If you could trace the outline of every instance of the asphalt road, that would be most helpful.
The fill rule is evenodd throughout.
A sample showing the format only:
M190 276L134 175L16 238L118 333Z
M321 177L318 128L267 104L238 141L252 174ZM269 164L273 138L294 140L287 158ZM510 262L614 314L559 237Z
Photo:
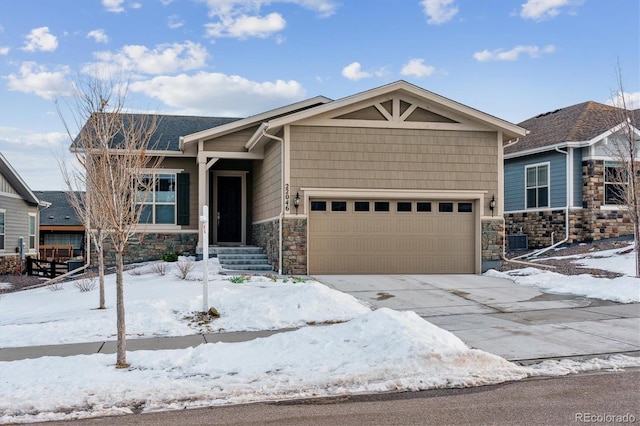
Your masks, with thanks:
M62 424L81 425L268 425L345 425L476 425L480 424L503 425L560 425L640 423L640 368L622 372L601 372L554 378L540 378L483 387L355 396L229 406L90 419L67 422L42 423L50 426Z

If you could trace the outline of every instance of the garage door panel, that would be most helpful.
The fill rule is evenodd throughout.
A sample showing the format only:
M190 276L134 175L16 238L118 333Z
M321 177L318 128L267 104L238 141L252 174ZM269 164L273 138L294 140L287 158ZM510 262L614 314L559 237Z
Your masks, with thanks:
M414 202L411 212L353 212L353 202L349 200L347 212L311 212L309 219L309 274L354 273L475 273L475 243L476 221L474 213L441 212L416 212ZM395 203L391 202L391 209L395 208Z

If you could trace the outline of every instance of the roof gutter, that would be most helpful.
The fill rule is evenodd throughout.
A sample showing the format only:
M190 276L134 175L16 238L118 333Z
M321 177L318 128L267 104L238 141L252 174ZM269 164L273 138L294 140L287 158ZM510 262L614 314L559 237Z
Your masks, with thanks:
M269 123L263 122L250 138L244 146L248 151L253 150L262 137L266 137L280 141L281 139L267 134L266 131L269 127Z

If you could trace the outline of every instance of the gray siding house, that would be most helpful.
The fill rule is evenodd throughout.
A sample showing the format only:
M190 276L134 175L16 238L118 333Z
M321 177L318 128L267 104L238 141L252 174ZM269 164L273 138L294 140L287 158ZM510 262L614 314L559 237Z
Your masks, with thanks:
M624 236L633 234L633 223L615 196L615 183L611 178L620 167L612 148L612 139L622 137L620 126L612 125L620 115L620 109L594 102L585 102L545 113L519 123L530 132L515 143L505 147L504 164L505 223L507 235L527 235L529 248L545 247L560 242L572 243ZM631 114L640 115L638 109Z
M39 207L47 204L40 201L9 163L5 157L0 152L0 274L13 273L24 268L23 260L25 256L37 257L39 245L38 231L39 215Z

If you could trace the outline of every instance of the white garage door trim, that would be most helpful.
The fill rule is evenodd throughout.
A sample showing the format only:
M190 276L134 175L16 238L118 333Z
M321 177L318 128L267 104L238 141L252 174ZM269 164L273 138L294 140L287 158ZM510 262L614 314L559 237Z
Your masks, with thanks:
M462 200L467 201L477 201L474 211L475 231L475 273L481 273L481 223L484 201L487 191L427 191L405 190L384 190L362 189L300 188L304 195L303 213L310 221L310 199L326 198L331 199L341 198L352 199L376 199L393 200L393 201L406 199L421 200L456 201ZM307 264L310 265L309 254L309 248L307 244ZM307 241L309 241L309 225L307 228Z

